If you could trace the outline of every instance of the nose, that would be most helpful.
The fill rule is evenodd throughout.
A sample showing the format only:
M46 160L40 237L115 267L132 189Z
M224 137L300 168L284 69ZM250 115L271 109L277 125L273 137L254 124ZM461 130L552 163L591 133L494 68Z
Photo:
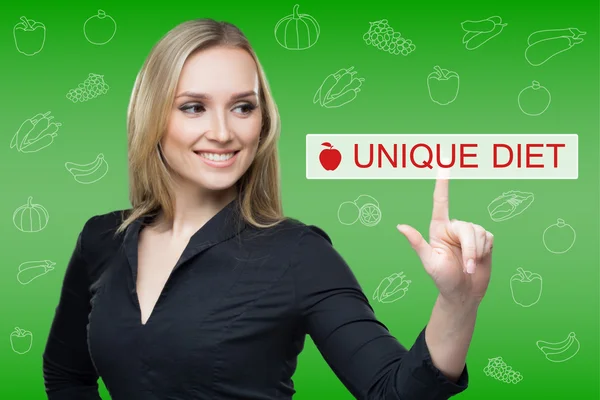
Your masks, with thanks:
M214 140L220 142L227 142L231 140L233 135L232 135L226 113L222 111L216 111L212 114L210 130L207 136L209 139Z

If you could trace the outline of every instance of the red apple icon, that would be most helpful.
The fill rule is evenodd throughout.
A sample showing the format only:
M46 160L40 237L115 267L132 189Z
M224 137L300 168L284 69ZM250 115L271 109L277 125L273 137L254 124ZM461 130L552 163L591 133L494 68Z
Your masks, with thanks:
M321 144L329 148L321 151L319 156L319 160L321 164L325 170L332 171L336 169L341 164L342 156L338 149L333 149L333 144L332 146L329 142L325 142Z

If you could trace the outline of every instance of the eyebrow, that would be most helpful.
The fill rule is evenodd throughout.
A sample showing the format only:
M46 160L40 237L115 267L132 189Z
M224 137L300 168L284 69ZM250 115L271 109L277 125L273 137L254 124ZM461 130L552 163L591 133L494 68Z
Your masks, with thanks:
M176 98L183 97L190 97L199 99L203 99L210 100L211 96L207 94L198 92L186 91L185 91L176 96ZM235 94L231 96L231 99L235 100L253 95L253 96L257 96L257 95L256 91L252 90L248 91L247 91Z

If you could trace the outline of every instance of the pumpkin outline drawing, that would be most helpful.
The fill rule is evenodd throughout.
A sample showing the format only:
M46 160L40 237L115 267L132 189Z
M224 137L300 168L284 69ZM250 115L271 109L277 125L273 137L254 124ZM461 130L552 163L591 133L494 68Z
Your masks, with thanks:
M298 12L299 4L295 4L292 13L280 19L275 26L274 33L277 43L284 48L288 50L305 50L314 46L317 42L320 36L320 25L312 15L308 14L303 14ZM295 39L295 43L289 43L288 38L288 28L294 33ZM303 25L304 29L298 29ZM312 37L315 32L314 38Z
M33 197L29 196L26 204L22 205L15 210L12 217L14 226L23 233L34 233L39 232L47 226L49 219L49 212L40 204L32 203ZM37 215L38 222L35 224L32 222L36 219L33 213L35 211ZM28 222L23 220L29 218L29 227L24 226ZM30 214L27 216L27 211Z

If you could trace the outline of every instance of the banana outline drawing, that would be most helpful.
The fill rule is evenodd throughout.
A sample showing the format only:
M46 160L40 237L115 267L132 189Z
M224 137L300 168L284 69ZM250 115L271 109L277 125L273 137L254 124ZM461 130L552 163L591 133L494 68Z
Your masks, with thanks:
M540 340L536 341L536 346L540 349L547 359L552 362L563 362L568 360L575 356L580 351L580 343L574 332L570 332L567 337L563 341L554 343Z
M91 162L87 164L79 164L71 162L66 162L65 167L78 183L85 184L89 184L97 182L107 174L109 167L104 157L103 153L99 153L97 157Z

